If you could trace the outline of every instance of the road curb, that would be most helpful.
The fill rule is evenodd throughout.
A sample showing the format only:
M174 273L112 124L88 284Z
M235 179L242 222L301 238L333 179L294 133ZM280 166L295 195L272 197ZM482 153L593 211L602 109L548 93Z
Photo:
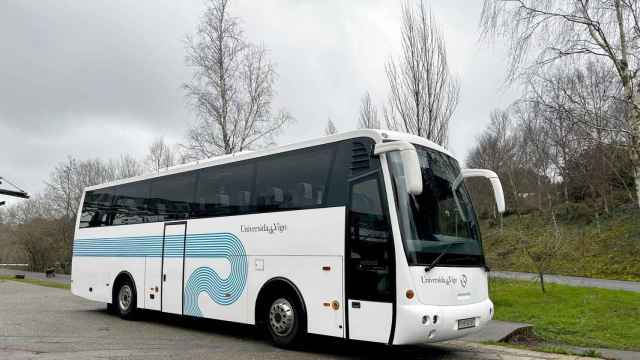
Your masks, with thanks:
M507 341L515 336L531 336L533 331L533 325L530 324L504 321L495 320L491 320L486 327L479 331L468 335L462 338L463 341L480 342L484 342L493 341L498 342L503 341Z

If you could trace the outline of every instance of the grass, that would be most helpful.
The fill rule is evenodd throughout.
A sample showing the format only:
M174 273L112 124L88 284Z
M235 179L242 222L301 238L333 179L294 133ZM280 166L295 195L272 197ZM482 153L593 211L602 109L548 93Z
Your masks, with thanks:
M52 281L42 280L29 278L21 279L16 279L15 276L0 275L0 281L15 281L35 285L48 287L62 289L70 289L70 285L56 282Z
M497 279L492 279L490 283L491 297L495 305L495 319L528 323L534 325L534 332L543 342L564 344L581 347L597 347L640 351L640 293L602 289L576 287L554 284L547 284L547 293L543 294L538 283Z
M582 276L596 278L640 281L640 220L640 209L616 209L607 214L594 215L586 213L579 217L564 215L560 209L558 215L558 224L563 241L561 247L550 263L548 273L565 275ZM551 217L548 213L533 212L525 215L512 215L505 217L502 229L493 222L482 220L481 225L485 252L489 266L494 270L535 272L535 266L526 255L523 248L523 240L548 236L553 236Z

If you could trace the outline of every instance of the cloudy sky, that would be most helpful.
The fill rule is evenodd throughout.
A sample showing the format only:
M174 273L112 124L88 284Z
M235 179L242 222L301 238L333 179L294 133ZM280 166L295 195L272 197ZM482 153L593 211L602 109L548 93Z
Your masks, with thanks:
M163 1L155 0L133 1L0 0L0 173L31 193L42 191L44 181L55 164L70 155L79 158L115 158L126 152L142 159L150 142L161 136L170 142L181 142L195 115L187 108L181 84L189 80L192 71L185 66L184 37L194 31L204 8L203 0ZM279 72L276 107L286 107L297 120L277 141L282 144L321 136L329 116L341 131L355 129L360 98L368 89L379 105L387 98L387 84L384 71L385 61L399 51L400 1L380 0L321 1L309 0L232 0L232 14L240 18L246 35L252 42L265 44ZM515 97L514 90L502 89L506 54L501 46L479 42L478 24L482 1L432 0L432 9L447 41L451 70L460 77L462 86L460 104L451 125L449 147L460 159L464 157L487 122L490 110L508 105Z

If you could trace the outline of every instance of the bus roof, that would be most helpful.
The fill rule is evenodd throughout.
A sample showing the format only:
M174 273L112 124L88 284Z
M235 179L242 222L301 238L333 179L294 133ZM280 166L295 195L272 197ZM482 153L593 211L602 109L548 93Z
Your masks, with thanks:
M167 168L157 173L149 173L129 178L122 179L92 186L86 187L85 191L150 179L157 177L185 172L238 161L252 159L299 149L346 140L354 138L365 137L372 138L377 144L386 140L401 140L427 147L446 154L451 157L456 158L447 149L425 138L415 135L395 131L372 129L360 129L322 137L306 141L294 143L257 151L243 151L231 154L222 155L196 161Z

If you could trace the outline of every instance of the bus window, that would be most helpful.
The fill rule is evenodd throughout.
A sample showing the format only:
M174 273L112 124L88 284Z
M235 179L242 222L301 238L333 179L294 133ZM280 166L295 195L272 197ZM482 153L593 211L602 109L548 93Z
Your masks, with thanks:
M90 191L88 191L85 196L80 222L80 228L106 226L111 225L113 218L113 207L114 193L112 188L106 188Z
M188 219L192 215L192 210L196 205L193 203L196 177L194 172L179 174L161 177L154 180L151 184L151 193L149 201L151 216L150 221L168 221Z
M330 147L324 147L307 151L294 152L276 156L259 161L256 169L257 212L263 212L312 208L326 205L326 188L332 161L334 149Z
M114 216L113 225L135 224L147 222L149 214L147 206L147 199L149 195L150 184L147 180L142 182L137 182L120 185L115 188L115 193L116 197L114 205Z
M196 205L194 213L194 217L208 217L244 214L251 212L251 197L252 191L254 166L248 163L246 164L207 168L202 170L199 175L198 184L196 194Z

